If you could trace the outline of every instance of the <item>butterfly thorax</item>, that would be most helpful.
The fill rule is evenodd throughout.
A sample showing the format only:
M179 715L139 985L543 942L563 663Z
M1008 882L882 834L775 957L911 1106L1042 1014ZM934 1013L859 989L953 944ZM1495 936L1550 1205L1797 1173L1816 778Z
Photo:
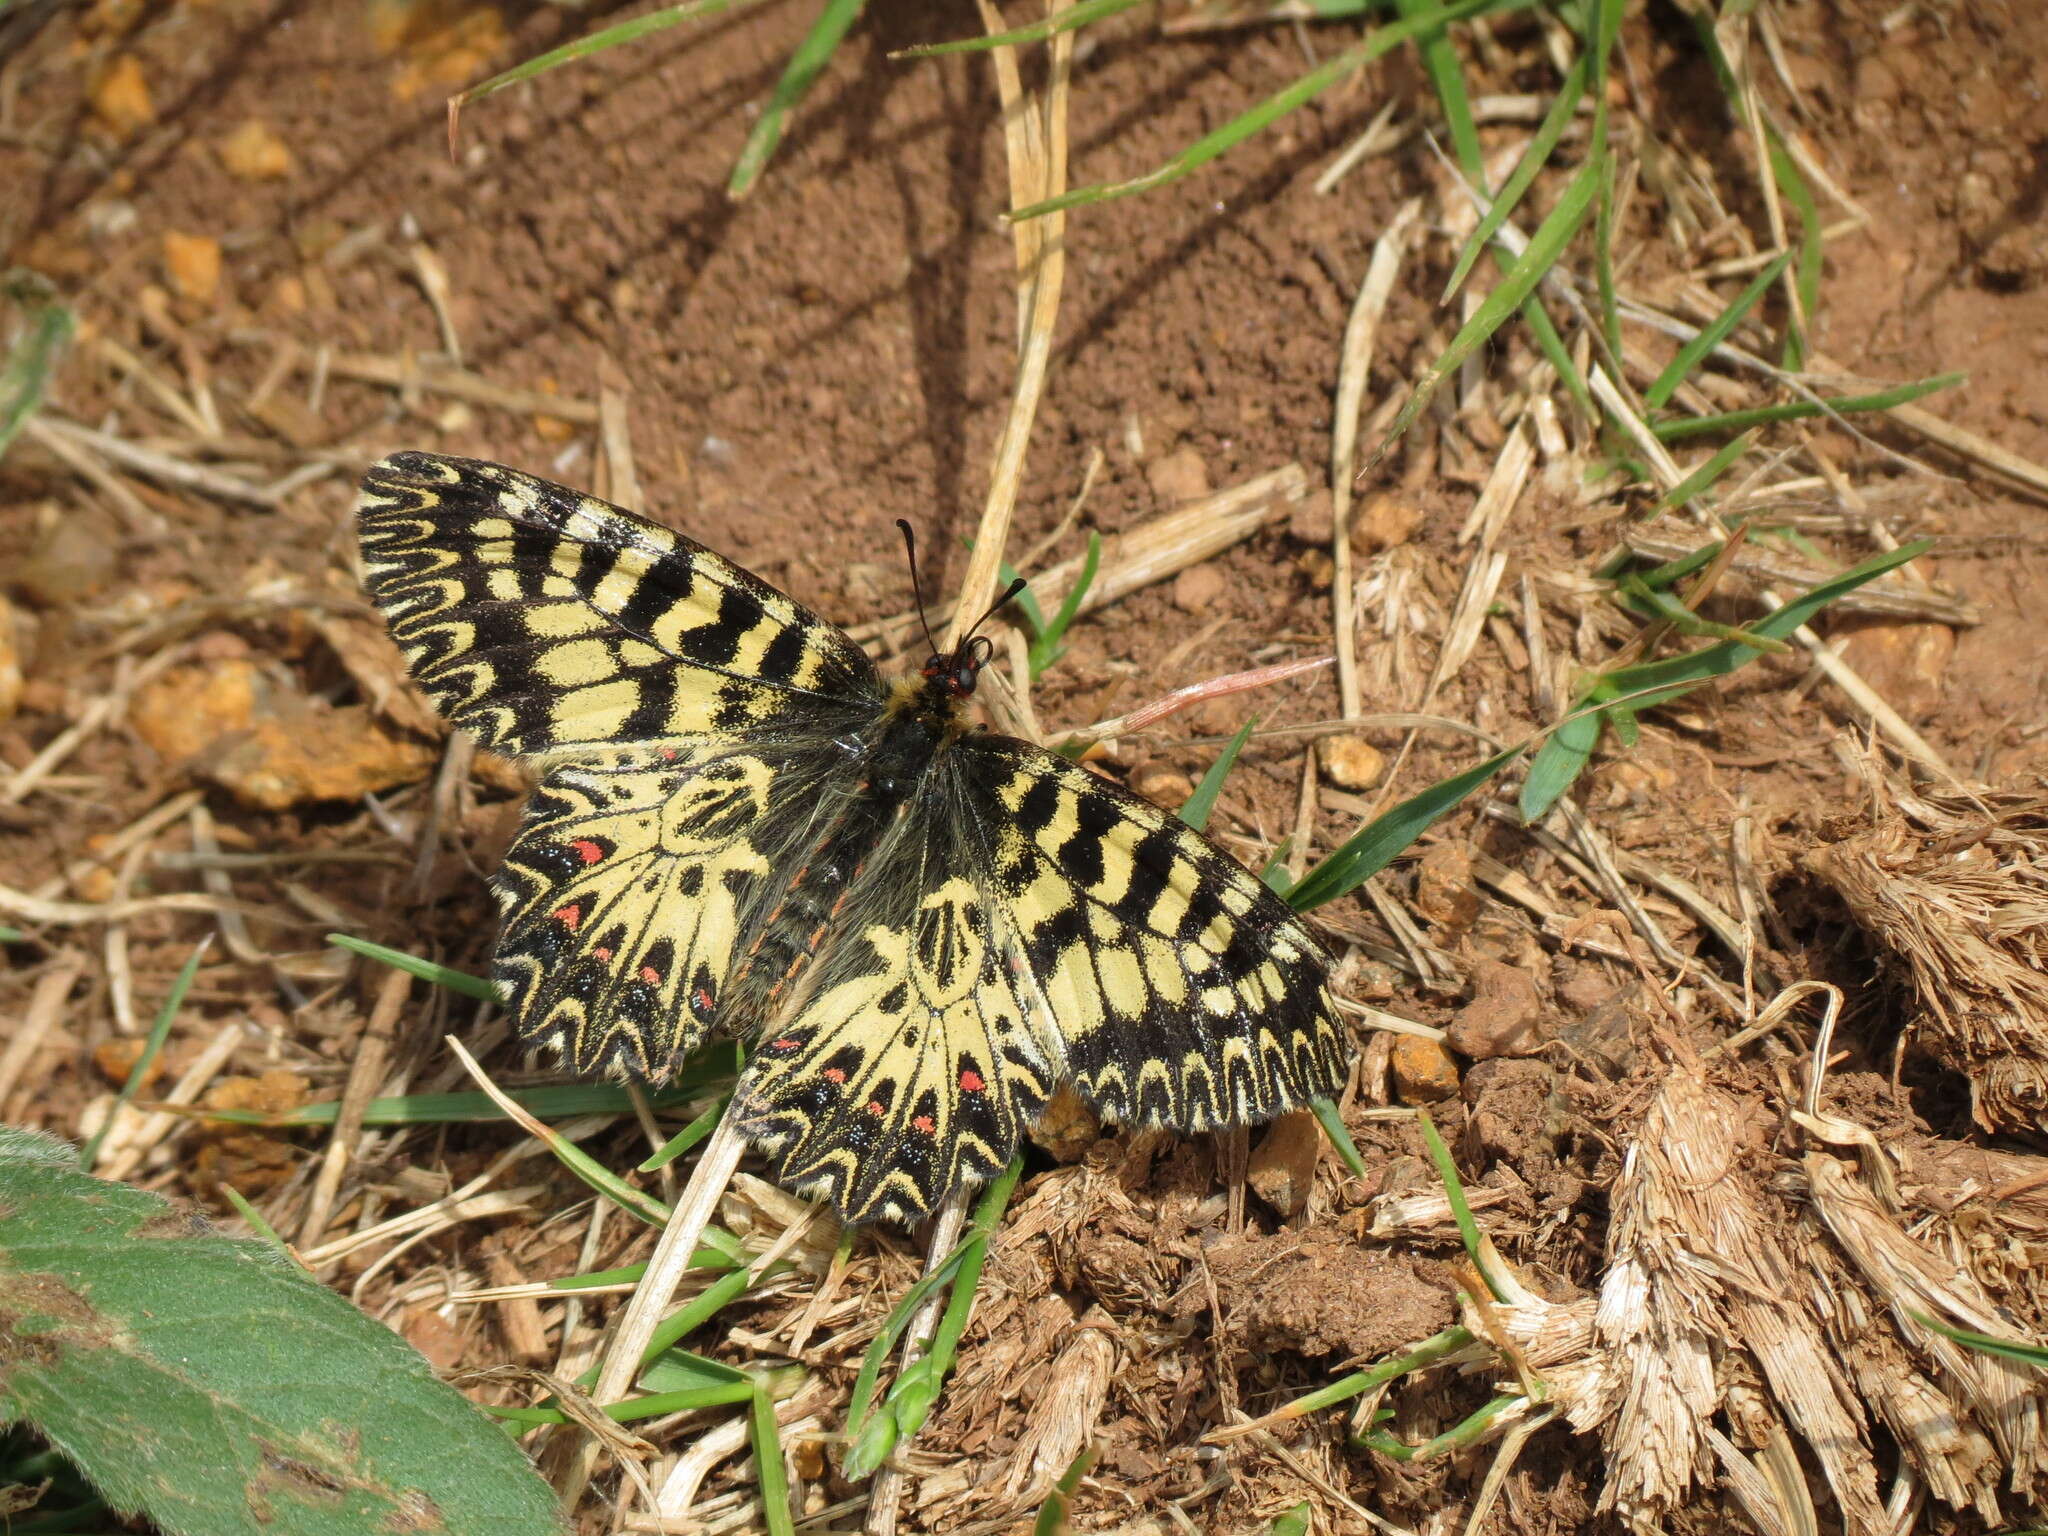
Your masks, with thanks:
M761 920L727 990L722 1023L743 1033L759 1027L777 1012L807 965L829 937L865 864L942 755L959 738L975 728L965 708L985 655L973 644L950 656L934 654L920 673L896 679L872 728L853 747L861 766L854 790L822 825L809 854Z

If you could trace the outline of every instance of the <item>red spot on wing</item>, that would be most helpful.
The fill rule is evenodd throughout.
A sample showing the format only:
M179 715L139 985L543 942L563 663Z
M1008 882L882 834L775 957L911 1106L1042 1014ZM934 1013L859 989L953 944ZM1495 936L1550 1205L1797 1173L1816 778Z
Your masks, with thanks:
M572 932L577 930L582 920L581 905L572 903L557 909L550 914L553 919L561 922Z
M932 1117L925 1115L915 1116L911 1123L914 1129L926 1135L934 1135L935 1127Z
M568 845L586 865L598 862L604 858L606 851L602 845L591 839L574 839Z
M601 946L593 949L593 956L601 962L608 962L613 956L613 949Z
M681 755L680 750L672 747L663 747L658 749L658 755L665 761L676 761Z
M847 1075L844 1070L835 1068L827 1068L822 1075L827 1081L835 1084L844 1084Z
M641 980L651 986L659 985L662 979L661 973L652 966L643 966L639 973Z
M715 1003L713 995L706 989L699 987L692 993L692 1003L697 1012L708 1014L713 1010Z
M865 1106L867 1113L880 1118L885 1112L885 1106L878 1101L871 1101Z
M788 1052L799 1048L802 1042L798 1037L782 1037L769 1042L768 1050L779 1052Z
M984 1091L986 1087L986 1082L979 1073L971 1069L967 1069L960 1072L959 1085L964 1092L977 1093Z

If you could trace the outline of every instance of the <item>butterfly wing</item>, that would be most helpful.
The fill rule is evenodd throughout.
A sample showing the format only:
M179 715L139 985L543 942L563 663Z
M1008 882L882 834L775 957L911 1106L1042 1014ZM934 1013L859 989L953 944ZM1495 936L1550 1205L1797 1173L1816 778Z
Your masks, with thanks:
M1293 913L1236 862L1159 808L1029 743L975 734L947 750L846 905L847 920L786 1017L762 1039L737 1096L743 1130L765 1146L785 1185L831 1201L848 1220L921 1218L957 1186L984 1181L1006 1165L1058 1080L1072 1078L1085 1101L1112 1121L1189 1130L1263 1122L1341 1086L1349 1065L1344 1036L1324 981L1329 959Z
M734 1101L741 1130L766 1149L779 1182L809 1198L828 1199L848 1221L922 1219L953 1189L989 1180L1005 1166L1060 1075L1037 1023L1008 926L969 874L962 824L929 797L900 817L851 892L839 928L784 1015L761 1039Z
M781 870L810 834L825 784L846 765L844 738L879 709L880 685L864 653L832 625L725 559L628 511L500 465L408 451L373 466L364 483L358 523L368 586L418 682L448 719L501 753L543 758L549 764L494 883L504 918L494 975L524 1041L561 1048L571 1069L660 1079L725 1011L725 983Z
M525 1043L560 1049L570 1070L660 1081L720 1023L737 1034L755 1026L757 1009L729 997L728 982L789 866L817 831L829 781L844 771L844 754L830 742L806 741L740 745L708 743L689 749L635 747L554 765L537 788L494 881L503 921L493 975Z
M806 726L854 701L880 703L880 683L865 653L834 626L724 558L650 521L586 495L497 464L405 451L375 464L363 482L358 524L367 584L416 680L444 716L496 751L513 756L551 756L610 746Z
M1341 1087L1350 1066L1345 1036L1325 981L1330 959L1297 916L1256 877L1172 814L1061 757L1025 742L987 735L964 739L953 754L967 794L994 811L974 824L984 887L1012 923L1041 1019L1049 1019L1060 1057L1084 1101L1110 1121L1195 1132L1224 1125L1261 1123Z

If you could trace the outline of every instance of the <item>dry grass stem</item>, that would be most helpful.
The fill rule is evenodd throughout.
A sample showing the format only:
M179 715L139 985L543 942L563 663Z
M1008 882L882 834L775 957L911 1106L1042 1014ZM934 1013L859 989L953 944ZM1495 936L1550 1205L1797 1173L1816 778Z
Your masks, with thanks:
M1011 408L995 457L989 491L944 647L955 647L994 596L1030 437L1049 363L1065 264L1063 212L1012 224L1019 283L1019 358ZM1042 99L1024 92L1014 47L997 48L990 53L1004 109L1005 133L1013 210L1063 193L1067 174L1067 104L1074 35L1064 31L1051 41L1048 82ZM978 0L984 24L993 35L1005 26L990 0ZM1056 15L1071 5L1071 0L1048 0L1048 15Z
M1356 668L1350 524L1360 412L1369 376L1377 330L1393 288L1410 233L1421 212L1421 199L1410 199L1400 206L1375 242L1372 256L1349 314L1339 356L1331 461L1331 491L1333 504L1332 591L1341 713L1347 717L1358 714L1361 704Z

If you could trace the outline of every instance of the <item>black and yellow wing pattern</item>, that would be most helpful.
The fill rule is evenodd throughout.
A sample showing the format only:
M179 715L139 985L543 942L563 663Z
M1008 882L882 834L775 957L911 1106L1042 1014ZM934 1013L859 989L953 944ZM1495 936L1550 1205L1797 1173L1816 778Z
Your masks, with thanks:
M1342 1084L1348 1049L1324 980L1329 958L1295 916L1243 867L1164 811L1042 748L971 727L963 707L982 654L967 646L891 687L843 632L725 559L632 513L497 464L407 452L380 462L365 479L359 526L367 583L419 683L445 715L495 750L539 760L543 775L495 883L504 921L493 973L523 1041L559 1048L572 1069L660 1081L715 1028L745 1037L753 1051L732 1111L783 1182L857 1220L922 1217L953 1192L1001 1170L1053 1089L1067 1079L1108 1120L1191 1130L1264 1121Z

